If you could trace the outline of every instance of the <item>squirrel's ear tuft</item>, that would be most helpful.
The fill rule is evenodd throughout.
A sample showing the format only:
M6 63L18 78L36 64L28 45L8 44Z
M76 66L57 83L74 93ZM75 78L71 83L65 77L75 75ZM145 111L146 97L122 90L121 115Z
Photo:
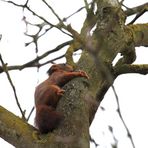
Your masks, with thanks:
M55 64L51 66L47 72L48 75L50 75L57 70L57 64Z

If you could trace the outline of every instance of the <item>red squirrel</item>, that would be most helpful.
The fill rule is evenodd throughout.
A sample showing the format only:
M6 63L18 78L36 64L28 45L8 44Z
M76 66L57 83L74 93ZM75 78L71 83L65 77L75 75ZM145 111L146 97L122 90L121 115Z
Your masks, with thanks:
M55 64L51 66L51 67L47 72L49 76L48 78L36 87L35 94L35 105L36 109L35 124L41 133L47 133L53 131L58 125L63 117L63 115L55 110L58 102L61 97L64 93L65 91L60 87L62 87L68 82L74 78L77 77L83 77L88 78L87 74L83 71L74 71L72 67L70 65L66 64Z

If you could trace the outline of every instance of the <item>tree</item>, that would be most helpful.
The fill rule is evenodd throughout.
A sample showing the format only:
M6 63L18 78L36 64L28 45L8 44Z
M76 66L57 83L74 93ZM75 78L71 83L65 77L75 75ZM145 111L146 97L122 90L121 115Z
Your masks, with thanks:
M31 1L27 0L24 4L18 4L12 1L6 1L9 3L21 8L25 11L31 12L33 16L39 18L39 23L30 23L25 15L23 19L28 29L29 26L34 26L38 28L38 31L34 34L30 34L26 31L26 36L32 37L32 41L26 44L28 47L31 43L35 43L36 54L36 58L33 59L22 65L16 65L10 66L5 63L2 56L0 56L2 65L0 68L1 73L5 72L13 89L17 104L22 115L22 119L9 112L1 106L0 109L0 136L13 145L17 147L56 147L76 147L85 148L89 147L89 127L100 104L109 88L111 86L116 94L113 84L114 81L119 75L129 73L134 73L147 74L148 70L148 65L136 65L132 64L136 58L135 47L142 46L148 46L148 24L133 24L137 19L147 11L148 4L147 3L134 8L129 9L123 5L123 1L119 2L116 0L105 1L107 0L96 0L88 2L84 0L85 6L79 9L76 13L85 8L86 13L86 17L80 32L76 31L70 24L66 25L67 21L71 15L62 19L60 17L54 10L48 2L44 0L42 2L54 15L57 19L59 23L55 24L52 23L47 19L29 7ZM78 78L73 80L63 87L66 91L57 108L57 110L64 114L64 120L55 131L46 135L40 135L36 132L35 128L27 123L27 119L17 97L16 91L8 71L15 70L22 70L29 67L35 67L39 68L45 65L63 57L65 57L67 63L74 66L77 69L81 69L87 72L90 78L89 80L82 79ZM56 29L60 31L65 35L72 39L63 43L52 50L49 50L38 56L39 48L39 40L47 34L52 29ZM61 54L57 58L51 59L46 59L47 56L58 51L59 52L64 46L68 46L65 54ZM82 50L79 61L75 63L72 56L80 49ZM125 24L127 17L136 13L136 16L129 24ZM113 61L119 52L122 56L113 66ZM118 111L122 120L122 116L119 107ZM129 138L132 140L130 133L128 133ZM41 63L44 58L46 61ZM126 10L121 9L124 6Z

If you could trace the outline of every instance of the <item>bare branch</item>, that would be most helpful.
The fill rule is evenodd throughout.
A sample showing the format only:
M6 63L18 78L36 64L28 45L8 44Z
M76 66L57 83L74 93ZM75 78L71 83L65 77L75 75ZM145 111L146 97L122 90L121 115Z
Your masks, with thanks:
M54 10L45 0L42 0L46 5L52 12L57 18L59 21L60 22L62 22L62 20Z
M30 118L35 108L34 106L33 106L26 120L29 121Z
M98 144L97 144L95 140L91 137L91 135L89 135L90 137L90 142L94 143L94 144L96 148L100 145Z
M39 65L40 66L38 67L43 66L49 63L54 63L54 61L61 59L65 57L65 54L64 54L60 56L50 60L43 63Z
M1 0L1 1L6 2L7 2L14 5L15 6L24 8L25 5L23 5L17 4L12 1ZM27 4L27 3L26 2L26 4Z
M21 70L25 68L34 67L40 67L44 65L52 62L59 59L64 57L65 55L65 54L50 60L42 64L37 63L40 61L40 60L44 58L50 54L60 50L62 48L72 43L72 40L65 42L59 45L55 48L46 52L40 56L39 56L32 60L22 65L7 66L8 71L11 70ZM0 66L0 73L4 72L4 68Z
M130 24L132 24L140 17L146 12L148 11L148 6L147 9L143 9L139 12L137 14L133 20L129 23L128 22L128 26Z
M108 126L108 128L112 135L114 140L114 144L110 144L112 145L112 148L118 148L118 141L115 136L113 132L113 127L112 126Z
M22 115L22 118L25 119L24 113L19 102L19 100L17 96L16 90L14 85L8 72L7 66L4 62L0 53L0 60L2 64L4 70L6 74L11 86L13 90L16 102L19 109Z
M39 15L27 6L25 7L28 11L32 12L32 14L36 16L42 20L46 23L51 26L51 28L55 27L56 28L65 34L71 37L73 37L71 35L61 29L61 28L64 24L62 22L62 25L60 21L59 23L55 25L46 20L45 18Z
M130 64L125 64L120 66L114 67L114 72L115 76L117 76L123 74L134 73L141 74L145 75L148 74L148 64L144 64L140 65L142 64L135 65L137 64L128 65Z
M31 7L27 6L28 3L23 4L25 5L16 4L15 2L11 1L0 0L6 2L7 2L14 5L14 6L21 7L24 9L25 8L29 11L34 15L36 16L51 26L56 27L58 27L54 25L41 16L39 15L31 9L29 8Z
M56 28L62 32L63 33L71 37L73 37L71 35L61 29L62 27L63 26L64 26L63 22L61 25L61 22L55 25L51 23L43 17L38 14L34 11L28 6L27 7L27 2L25 5L21 5L17 4L12 1L8 1L2 0L0 1L7 2L14 5L18 7L22 7L24 10L25 8L29 11L34 15L46 23L52 27L50 28Z
M46 24L48 23L43 22L39 24L35 24L31 23L28 21L27 21L25 16L24 15L23 20L26 25L26 30L24 34L27 36L31 37L32 39L32 41L25 43L25 46L27 46L31 44L32 43L34 43L36 46L39 39L40 38L44 35L51 29L53 28L51 27L50 25L48 29L45 29L44 33L43 30L44 26L48 25ZM27 26L29 25L34 26L39 28L37 32L33 35L28 34ZM37 50L37 47L36 48Z
M119 102L119 98L117 94L114 86L113 85L111 86L113 91L114 92L117 104L117 111L122 122L126 130L128 138L129 138L133 147L134 148L135 148L135 145L131 134L122 116Z
M66 21L71 17L79 12L85 8L87 7L84 6L80 8L68 16L64 18L63 17L63 21Z
M125 11L124 11L127 16L132 16L130 15L136 14L143 11L145 9L147 12L148 10L148 3L144 3L146 4L143 4L139 6L132 8L130 8Z
M29 66L36 63L38 61L44 58L50 54L55 52L68 45L73 41L71 40L66 42L65 42L59 45L54 49L50 50L46 52L40 56L39 56L33 60L23 65L26 67L28 65Z

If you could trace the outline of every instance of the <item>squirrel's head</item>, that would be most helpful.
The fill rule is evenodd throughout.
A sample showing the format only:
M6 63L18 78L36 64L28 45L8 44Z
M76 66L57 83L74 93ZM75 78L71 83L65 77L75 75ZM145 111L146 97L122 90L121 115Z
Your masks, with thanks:
M48 75L50 75L55 72L58 71L63 71L72 72L73 71L73 67L67 64L61 63L63 64L55 64L51 66L47 72Z

